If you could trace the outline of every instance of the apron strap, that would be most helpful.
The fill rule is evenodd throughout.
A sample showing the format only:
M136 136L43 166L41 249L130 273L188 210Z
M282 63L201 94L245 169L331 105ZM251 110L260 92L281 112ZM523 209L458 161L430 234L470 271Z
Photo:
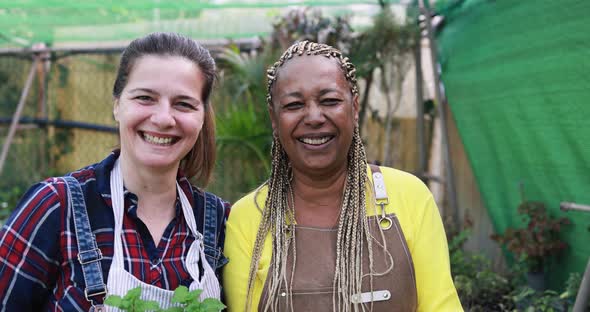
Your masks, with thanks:
M393 224L392 219L386 215L385 206L389 204L389 200L386 187L384 180L383 175L380 170L380 166L369 164L372 174L373 180L374 194L375 204L381 207L381 215L379 218L379 223L381 227L385 230L390 229Z
M370 164L370 168L372 173L374 190L375 192L375 200L378 201L383 200L388 201L388 197L386 187L384 182L383 175L380 170L380 167L376 165Z
M94 305L92 297L101 295L105 296L108 291L104 282L101 265L102 254L97 245L95 237L91 230L84 198L79 182L74 178L70 176L61 177L66 184L68 195L68 209L73 211L78 253L77 258L81 265L85 283L85 287L84 292L86 299Z
M217 248L218 244L217 236L218 234L218 214L223 214L223 211L218 211L220 206L222 208L224 206L219 203L219 199L214 195L207 192L203 192L204 194L203 198L205 203L203 206L204 208L203 232L204 240L205 253L207 260L215 272L218 266L217 262L220 256L221 252L220 248ZM224 265L221 262L220 265Z

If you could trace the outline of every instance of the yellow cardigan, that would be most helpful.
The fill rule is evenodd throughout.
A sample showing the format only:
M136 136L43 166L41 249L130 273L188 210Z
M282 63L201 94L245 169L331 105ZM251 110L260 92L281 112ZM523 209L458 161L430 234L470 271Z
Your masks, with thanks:
M390 203L386 207L387 213L396 213L412 256L416 276L418 301L418 311L463 311L451 277L447 241L441 218L437 207L429 190L419 179L409 173L386 167L381 167ZM261 188L258 195L254 192L247 195L233 205L227 222L224 253L230 259L223 272L223 284L228 311L244 311L247 294L247 284L254 243L261 218L261 214L255 204L254 199L263 209L268 190L266 186ZM258 268L253 291L252 311L256 311L268 273L272 250L270 235L267 235ZM367 216L375 215L377 211L372 201L373 188L367 182ZM372 181L371 172L368 166L367 172Z

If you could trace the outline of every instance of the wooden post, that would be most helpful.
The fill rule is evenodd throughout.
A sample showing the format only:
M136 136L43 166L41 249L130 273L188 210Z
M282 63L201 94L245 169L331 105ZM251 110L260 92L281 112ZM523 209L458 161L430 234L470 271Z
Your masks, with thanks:
M48 86L50 73L51 59L51 52L47 51L39 53L40 62L38 64L38 70L37 77L39 89L37 117L46 120L48 119L48 109L47 105L48 99ZM47 172L48 164L48 157L47 144L49 136L49 132L44 127L40 134L38 147L39 157L38 163L40 172L45 173ZM38 48L44 49L46 48L46 44L40 44Z
M433 68L433 72L435 87L435 97L439 114L442 139L443 158L445 166L445 183L448 202L451 209L451 216L455 225L458 225L459 220L457 202L454 183L453 169L451 159L448 135L447 122L447 117L446 108L447 104L446 99L443 93L443 87L440 78L440 70L437 58L437 48L433 33L433 29L429 9L425 7L424 0L420 0L420 5L421 11L425 18L426 26L426 31L430 46L430 55Z
M416 100L416 132L418 159L418 168L417 172L419 177L423 179L426 172L426 164L425 131L423 87L422 64L421 60L422 54L421 55L422 43L422 32L419 26L416 36L416 44L414 48L415 72ZM416 23L419 25L419 16L418 14Z
M573 312L582 312L586 311L586 309L590 295L590 259L589 259L581 282L578 291L573 308Z
M35 53L33 60L29 73L18 104L15 112L13 116L10 128L2 148L2 152L0 155L0 174L2 173L3 167L5 163L8 152L18 126L19 120L31 86L37 69L37 64L39 60L39 56Z

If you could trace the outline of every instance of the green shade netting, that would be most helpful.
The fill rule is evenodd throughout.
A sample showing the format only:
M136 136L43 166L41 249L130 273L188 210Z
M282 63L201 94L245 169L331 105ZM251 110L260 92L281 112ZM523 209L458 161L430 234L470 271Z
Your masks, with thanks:
M198 39L235 39L269 34L272 29L271 24L275 17L285 10L294 7L321 7L323 12L328 15L355 14L356 21L370 20L370 16L379 9L378 0L334 0L312 1L293 0L242 1L156 0L85 0L81 1L61 0L0 0L0 47L25 47L38 42L53 44L84 42L111 42L128 41L149 32L158 31L171 31L183 33Z
M523 183L526 199L543 201L553 216L567 216L574 222L562 234L571 247L549 268L551 285L556 286L565 280L570 272L583 272L590 253L590 213L559 211L560 202L567 201L590 205L590 65L590 0L548 0L526 1L503 0L491 1L466 1L452 10L438 39L445 87L449 103L485 203L497 232L502 233L510 226L514 227L522 224L516 209L521 200L519 183Z

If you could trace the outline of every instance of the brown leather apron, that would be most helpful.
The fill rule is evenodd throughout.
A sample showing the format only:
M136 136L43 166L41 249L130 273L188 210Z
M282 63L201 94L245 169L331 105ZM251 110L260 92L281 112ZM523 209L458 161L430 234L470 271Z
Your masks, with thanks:
M296 226L295 230L296 248L296 262L292 286L293 311L333 311L333 281L335 270L337 229L324 229ZM392 226L388 229L383 231L386 243L387 249L393 258L394 264L393 269L383 276L375 275L384 272L391 266L391 259L374 239L372 244L374 264L373 285L373 311L415 311L417 307L417 295L413 262L397 217L393 214L387 214L392 221ZM382 245L383 239L379 231L377 217L373 216L368 218L370 231L374 238ZM273 268L271 264L263 290L258 310L263 312L268 296L269 280ZM279 290L279 311L290 311L285 290ZM370 297L370 284L369 277L365 276L362 281L362 292ZM363 274L369 273L368 252L364 247L363 254ZM287 277L290 281L293 264L293 256L290 251L287 261ZM371 301L364 304L366 312L370 310Z

